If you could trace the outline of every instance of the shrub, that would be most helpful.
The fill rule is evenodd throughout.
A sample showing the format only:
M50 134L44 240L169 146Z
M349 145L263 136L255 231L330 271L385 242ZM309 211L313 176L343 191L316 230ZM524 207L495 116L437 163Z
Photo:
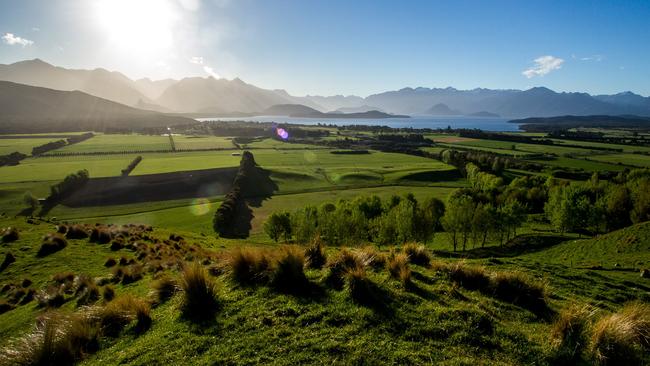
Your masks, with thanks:
M19 231L14 227L7 227L2 231L1 238L3 243L6 243L13 242L19 239Z
M580 357L587 343L587 332L589 325L589 321L593 313L588 307L574 305L560 311L553 324L550 335L553 348L553 364L567 364L565 365L575 364Z
M176 293L178 289L176 281L171 277L167 275L164 275L152 282L152 292L154 300L154 304L161 304L168 300Z
M258 283L265 283L268 279L271 263L270 257L264 251L257 249L236 249L230 253L228 261L229 272L231 279L240 284L247 285Z
M430 265L431 260L431 256L426 247L422 245L418 245L414 243L409 243L404 245L403 251L408 257L409 262L413 264L422 266L427 267Z
M216 286L203 268L198 263L194 263L185 267L182 274L181 285L184 295L182 309L185 316L191 319L198 320L207 319L215 314L218 304Z
M67 246L67 242L65 238L64 238L58 234L48 234L43 238L43 242L37 254L38 257L43 257L59 251L63 249Z
M389 257L387 264L387 268L389 273L392 278L399 280L402 284L407 285L411 283L411 271L408 264L408 256L404 253L400 253L398 254L394 254Z
M316 237L312 242L306 249L304 254L307 268L320 269L325 265L326 261L326 256L323 244L319 237Z
M346 272L355 269L363 268L364 266L359 257L354 253L347 249L343 249L338 252L339 253L327 263L328 271L325 277L325 282L329 285L335 288L342 288L344 281L344 276Z
M491 279L491 285L494 296L502 300L536 311L542 310L546 308L546 288L545 284L534 280L523 273L519 272L501 272L493 275Z
M69 227L68 228L66 234L66 238L71 239L83 239L88 237L88 234L85 229L82 225L73 225Z
M270 278L270 284L276 289L280 291L295 293L299 293L305 291L308 286L308 281L303 270L305 261L304 254L295 248L285 248L274 263Z
M449 265L447 268L451 280L457 283L461 286L471 290L487 290L490 285L490 278L489 274L485 268L481 266L469 266L462 262Z
M368 277L364 268L362 267L356 267L358 268L353 268L345 272L343 276L345 281L345 289L353 300L354 301L361 304L371 304L375 298L375 288L373 283Z

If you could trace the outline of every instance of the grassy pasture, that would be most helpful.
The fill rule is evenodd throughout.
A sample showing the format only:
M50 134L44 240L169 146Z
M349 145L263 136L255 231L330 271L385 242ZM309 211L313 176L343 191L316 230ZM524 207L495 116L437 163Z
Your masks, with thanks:
M620 164L642 167L650 167L650 156L646 155L636 154L609 154L605 155L594 155L589 157L589 159L595 160L606 163L615 164L622 163Z
M27 155L31 155L32 149L33 147L45 144L52 141L56 141L58 139L50 138L6 138L8 139L0 138L0 155L6 155L16 151Z
M134 151L159 150L172 150L167 136L140 135L134 134L96 134L94 137L76 144L69 145L54 151L64 153L80 153Z
M580 141L557 139L551 139L554 143L559 144L567 144L584 146L587 148L591 147L602 148L622 149L622 152L626 153L639 152L650 152L650 147L646 146L638 146L630 145L614 144L594 142L584 141Z
M560 168L581 169L587 171L620 171L626 168L623 166L601 162L574 158L562 157L558 157L551 160L539 160L533 159L529 161ZM589 156L589 160L593 158L593 156Z
M19 163L21 164L14 166L8 166L0 167L0 174L2 177L2 183L24 182L31 181L59 181L69 174L76 172L82 169L87 169L91 177L103 177L120 175L121 169L125 168L137 155L125 154L127 155L102 155L80 156L27 158Z

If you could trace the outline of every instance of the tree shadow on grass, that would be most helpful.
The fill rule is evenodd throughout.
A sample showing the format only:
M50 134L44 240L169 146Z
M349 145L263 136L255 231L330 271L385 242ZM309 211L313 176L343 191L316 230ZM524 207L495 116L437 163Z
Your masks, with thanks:
M496 257L514 257L529 253L533 253L556 245L568 240L570 238L556 235L540 235L528 234L515 237L507 243L501 246L492 246L481 248L476 248L462 252L434 251L437 256L451 258L467 258L472 259Z
M245 186L241 189L242 194L249 206L257 208L260 207L263 201L271 197L275 191L279 189L278 185L270 178L271 174L271 170L264 169L256 166L247 173L245 181Z

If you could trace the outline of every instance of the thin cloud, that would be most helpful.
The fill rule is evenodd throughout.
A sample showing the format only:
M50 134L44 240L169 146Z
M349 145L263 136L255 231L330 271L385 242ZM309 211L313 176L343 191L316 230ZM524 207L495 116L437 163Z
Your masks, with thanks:
M523 71L522 75L529 79L537 76L543 76L553 71L561 68L561 66L564 62L564 60L550 55L542 56L534 60L535 64L531 67Z
M197 56L195 56L190 58L189 62L194 64L201 65L203 64L203 57Z
M582 61L592 61L599 62L603 60L603 56L601 55L591 55L593 56L583 57L579 59Z
M203 66L203 70L210 76L214 77L216 79L220 79L221 77L214 69L208 66Z
M6 44L11 45L20 45L23 47L30 46L34 44L35 43L31 40L30 40L17 36L12 33L5 33L2 37L2 39Z

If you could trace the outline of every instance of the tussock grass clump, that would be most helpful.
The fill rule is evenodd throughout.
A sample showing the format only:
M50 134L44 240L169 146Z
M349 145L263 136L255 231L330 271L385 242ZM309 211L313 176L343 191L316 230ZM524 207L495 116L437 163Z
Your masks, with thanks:
M113 258L109 258L105 261L104 265L105 267L110 268L116 265L117 263L117 261Z
M163 303L170 299L178 290L178 285L175 279L168 275L164 275L152 282L151 286L152 288L152 295L154 304L158 305Z
M106 244L110 242L112 238L111 232L106 228L102 227L96 227L92 229L89 239L90 242L95 242L99 244Z
M67 240L59 234L48 234L43 238L43 242L37 254L38 257L43 257L54 253L59 251L63 249L67 246Z
M430 253L424 245L419 245L415 243L409 243L404 245L403 251L408 257L409 262L412 264L421 266L425 267L429 267L432 258Z
M0 299L0 314L2 314L6 312L14 309L15 307L14 305L10 303L3 299Z
M10 252L7 252L5 255L3 262L0 265L0 272L1 272L5 269L11 264L15 262L16 260L15 256Z
M379 252L375 247L370 246L366 246L356 251L357 256L364 266L370 267L376 270L383 269L386 265L387 259L385 255Z
M75 296L77 296L77 306L81 306L88 305L92 304L98 301L100 297L100 289L90 277L86 276L79 276L75 278Z
M88 237L88 233L86 231L85 227L81 225L72 225L67 228L66 237L66 238L71 239L83 239Z
M105 302L109 302L113 300L115 297L115 291L114 287L108 285L104 287L102 293L102 298L103 298Z
M325 277L325 282L329 285L335 288L342 288L344 284L344 277L345 273L351 270L363 268L364 264L358 256L353 252L347 249L341 249L336 256L335 256L327 263L328 271Z
M469 266L462 262L449 265L447 268L451 280L463 287L472 290L479 290L488 291L490 284L490 275L484 267L480 266Z
M230 253L227 263L231 279L237 283L244 285L249 285L263 283L267 283L269 276L269 272L271 268L271 259L269 254L262 250L258 249L242 249L238 248Z
M546 309L546 302L547 292L545 284L533 279L521 272L497 272L491 276L491 289L494 296L500 299L514 304L519 305L531 310L540 311Z
M181 287L183 291L183 299L182 310L184 315L190 319L199 320L204 320L210 318L217 311L218 303L216 286L203 267L197 263L193 263L184 267L181 280Z
M584 306L573 305L560 311L552 325L550 334L553 354L552 356L554 364L567 364L565 365L575 364L580 358L588 342L588 332L591 318L594 313L589 307Z
M35 296L39 307L50 308L57 308L62 306L65 302L65 297L62 291L62 287L54 286L50 286L46 288L39 291Z
M135 333L139 334L147 330L151 326L150 305L145 301L130 295L123 295L116 298L104 306L95 309L95 315L99 320L103 334L112 337L118 336L123 329L135 319L136 323L133 329Z
M322 268L325 264L327 260L326 254L322 242L318 236L305 250L304 256L307 268L318 269Z
M13 227L8 227L4 229L0 235L1 241L4 243L8 243L13 242L19 239L19 232L17 228Z
M345 289L353 301L362 304L372 304L375 300L376 296L374 283L368 277L365 268L361 267L357 267L349 270L344 273Z
M71 365L82 359L86 354L94 352L99 348L99 332L92 319L85 314L65 314L57 312L49 312L40 318L35 329L27 335L12 342L4 349L0 351L0 364L15 365Z
M638 302L627 305L617 313L605 316L595 323L592 333L590 349L595 363L603 365L625 365L640 364L643 352L647 353L650 349L650 305Z
M393 252L389 258L386 266L390 276L395 279L399 280L402 284L407 285L411 283L411 271L409 267L409 261L408 257L405 253L401 253L395 254Z
M296 248L289 248L284 248L273 264L270 276L270 284L276 289L280 291L294 293L304 292L308 286L308 280L305 275L304 270L305 258L303 252Z

